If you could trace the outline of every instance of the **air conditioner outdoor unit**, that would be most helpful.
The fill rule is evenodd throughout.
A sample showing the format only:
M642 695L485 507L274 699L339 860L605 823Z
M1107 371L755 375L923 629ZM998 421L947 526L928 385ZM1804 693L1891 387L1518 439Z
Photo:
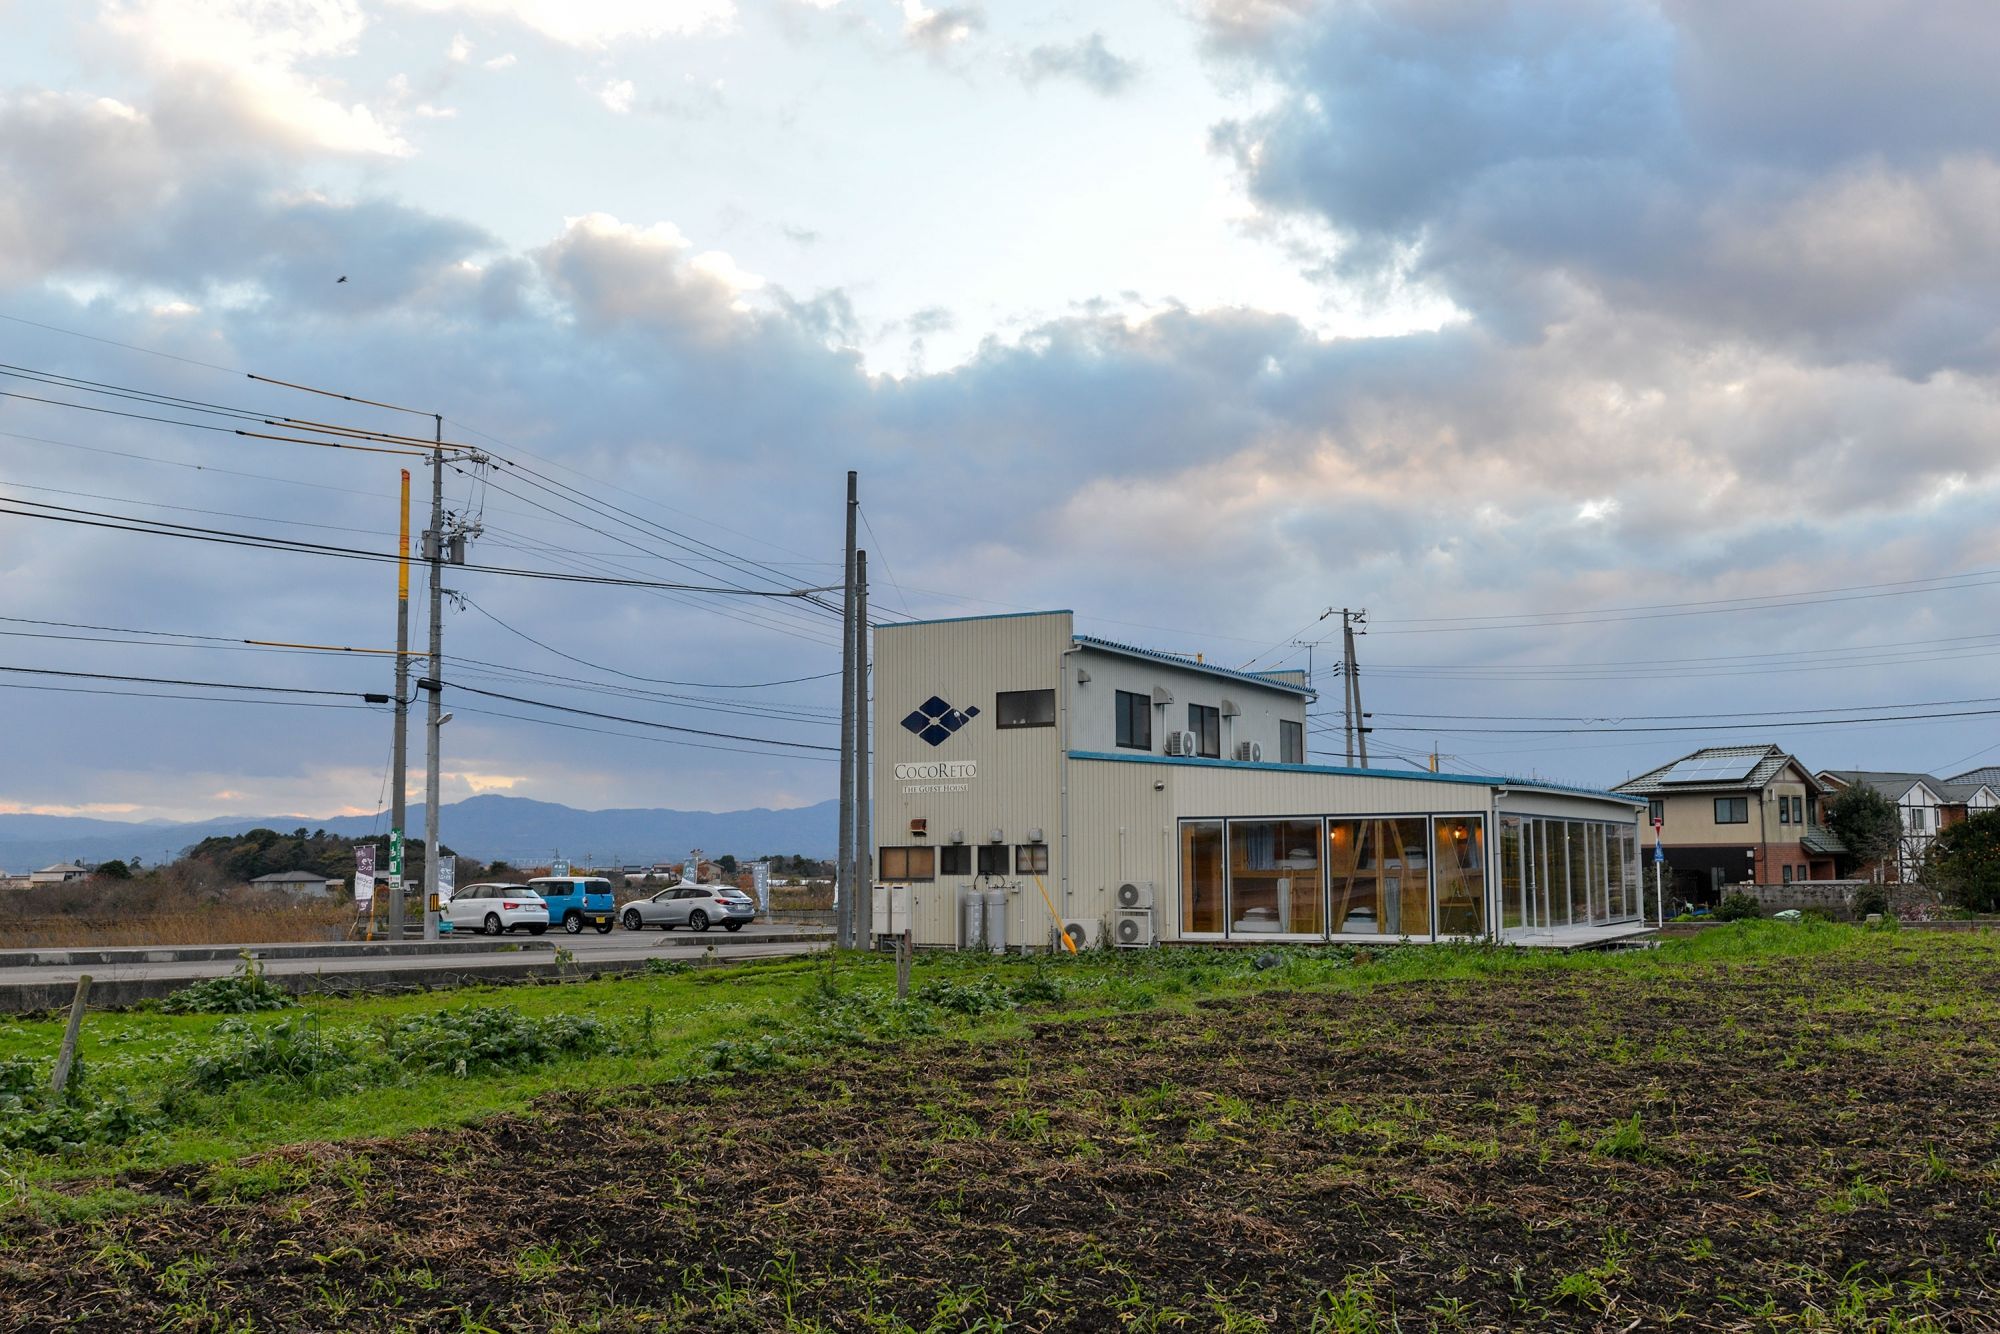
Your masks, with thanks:
M1103 923L1096 920L1077 919L1066 922L1060 934L1067 934L1078 951L1097 948ZM1052 938L1052 949L1066 953L1058 935Z
M1143 948L1152 946L1155 942L1153 915L1150 909L1121 909L1117 912L1114 928L1114 943L1121 948Z
M1191 757L1195 755L1197 750L1197 739L1192 731L1172 731L1167 734L1165 752L1168 756Z
M1249 762L1261 762L1262 758L1261 742L1252 741L1243 741L1238 743L1235 749L1235 757L1238 761Z
M1135 909L1150 910L1154 903L1154 886L1152 882L1127 882L1119 885L1115 893L1117 907L1121 909Z

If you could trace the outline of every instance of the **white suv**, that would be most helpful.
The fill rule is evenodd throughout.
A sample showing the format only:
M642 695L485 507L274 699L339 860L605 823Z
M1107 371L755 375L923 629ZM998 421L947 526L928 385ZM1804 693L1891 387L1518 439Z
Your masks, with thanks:
M548 905L534 890L518 884L486 883L468 886L456 892L443 912L455 930L471 929L498 936L523 927L536 936L546 933L549 923Z

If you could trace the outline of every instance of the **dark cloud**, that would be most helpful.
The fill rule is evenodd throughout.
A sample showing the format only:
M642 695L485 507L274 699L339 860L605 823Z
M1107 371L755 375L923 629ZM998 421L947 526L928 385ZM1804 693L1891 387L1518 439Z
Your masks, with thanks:
M1848 5L1824 24L1800 24L1792 7L1599 0L1498 4L1443 1L1215 17L1215 47L1274 81L1282 92L1268 113L1217 128L1216 145L1236 159L1260 202L1321 220L1342 238L1338 273L1358 277L1392 270L1437 287L1507 337L1529 337L1566 315L1579 288L1626 309L1664 312L1716 336L1743 336L1828 360L1885 359L1914 377L1945 367L1991 368L1997 351L1978 314L2000 300L2000 231L1987 223L2000 176L1991 149L2000 93L1987 75L1995 31L1968 7L1914 17L1901 4Z

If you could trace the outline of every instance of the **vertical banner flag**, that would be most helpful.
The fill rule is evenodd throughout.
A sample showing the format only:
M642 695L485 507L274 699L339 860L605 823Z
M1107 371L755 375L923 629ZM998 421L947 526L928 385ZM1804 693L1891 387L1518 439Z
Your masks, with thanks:
M354 895L358 909L367 909L372 903L375 886L375 847L371 844L362 844L355 847L355 864Z
M455 891L455 857L441 857L438 868L437 883L437 893L440 909L451 902Z
M753 882L753 888L759 911L767 917L770 911L769 893L770 879L770 867L768 862L760 861L752 864L751 870Z

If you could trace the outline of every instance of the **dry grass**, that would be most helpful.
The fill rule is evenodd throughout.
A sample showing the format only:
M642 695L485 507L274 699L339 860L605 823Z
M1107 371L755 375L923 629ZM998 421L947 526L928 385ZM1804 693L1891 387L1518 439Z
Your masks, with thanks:
M197 909L105 917L62 915L12 918L0 933L0 947L27 948L221 944L308 941L344 938L355 917L352 905L322 904L271 907L222 904Z

